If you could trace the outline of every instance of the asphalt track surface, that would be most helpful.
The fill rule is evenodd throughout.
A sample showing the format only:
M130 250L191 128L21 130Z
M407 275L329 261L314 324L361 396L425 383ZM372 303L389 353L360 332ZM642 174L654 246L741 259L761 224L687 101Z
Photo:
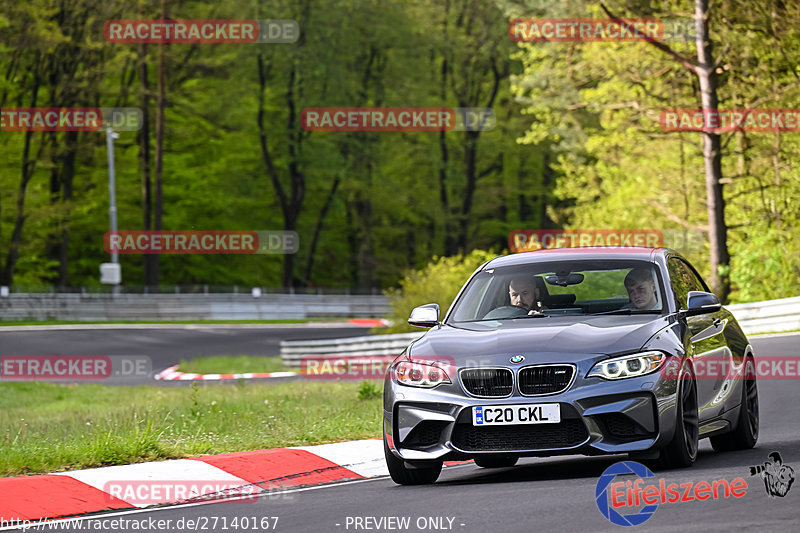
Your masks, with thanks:
M43 355L148 356L152 362L151 375L103 380L102 384L115 385L129 385L156 384L166 386L185 386L191 382L173 382L155 381L152 375L183 360L189 360L202 356L240 355L259 356L279 356L281 340L325 339L369 335L369 328L336 324L327 326L310 323L293 325L262 325L245 327L228 325L160 325L156 328L146 325L126 325L116 329L108 326L100 327L83 326L79 329L70 329L67 325L62 329L14 328L13 330L0 328L0 355Z
M753 450L715 453L705 439L701 444L698 460L691 469L655 471L656 479L664 478L667 484L743 478L748 484L744 497L662 504L644 524L627 528L610 523L600 512L595 501L595 488L601 472L626 456L585 458L581 456L523 459L517 467L487 471L470 463L445 469L435 486L399 487L386 477L266 495L253 503L227 503L168 507L156 510L108 513L82 519L82 525L61 523L56 531L109 531L101 521L116 518L137 521L137 526L120 527L119 531L141 531L163 520L162 531L275 531L288 533L370 531L452 531L476 533L502 532L685 531L721 532L742 531L787 532L800 530L800 480L796 480L786 497L770 499L760 478L750 476L749 467L764 463L769 453L777 450L800 477L800 385L791 380L759 381L761 424L759 442ZM750 339L758 355L797 356L800 334ZM391 517L409 517L408 527L378 527L377 521ZM270 528L261 528L263 518L278 517L277 526L273 528L274 519L265 522ZM236 517L238 527L231 527Z

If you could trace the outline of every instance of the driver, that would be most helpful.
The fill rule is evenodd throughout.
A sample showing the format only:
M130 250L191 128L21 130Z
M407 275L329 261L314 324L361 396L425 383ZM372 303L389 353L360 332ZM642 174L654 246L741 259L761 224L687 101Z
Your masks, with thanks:
M660 310L661 306L658 302L655 284L650 270L645 268L635 268L628 273L624 281L631 303L626 305L623 309L646 310Z
M509 284L509 293L510 303L512 306L521 307L529 311L529 314L533 314L543 307L540 301L540 291L531 277L518 277L512 279Z

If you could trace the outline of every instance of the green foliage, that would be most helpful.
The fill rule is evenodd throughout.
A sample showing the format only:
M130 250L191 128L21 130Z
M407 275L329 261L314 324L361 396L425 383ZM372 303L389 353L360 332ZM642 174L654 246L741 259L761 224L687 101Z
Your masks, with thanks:
M358 393L358 399L364 401L382 397L382 388L381 384L373 381L365 381L367 380L361 382Z
M659 125L660 112L666 108L701 108L696 76L671 57L647 43L554 43L520 43L518 55L525 72L514 80L513 91L536 121L519 141L532 144L550 142L555 155L556 197L547 212L558 225L570 228L628 228L705 231L708 224L702 138L699 132L664 132ZM722 177L731 264L719 274L731 276L733 301L800 295L800 254L788 228L796 228L800 217L800 169L791 161L800 148L800 133L728 132L722 134ZM795 108L800 94L797 63L792 58L800 54L800 3L775 3L773 7L752 11L752 2L711 3L709 25L717 67L715 71L720 108ZM510 17L606 17L595 1L571 0L556 4L546 0L496 0ZM674 17L694 4L685 0L662 0L646 5L638 0L616 0L605 4L617 17ZM708 243L682 251L709 282L711 268ZM668 42L670 49L693 62L698 61L695 42Z
M303 197L296 222L301 245L294 266L296 286L369 288L394 286L407 270L421 267L434 257L504 245L509 231L528 227L702 229L707 225L701 137L696 133L664 133L657 122L664 107L699 107L695 75L648 43L513 43L506 34L509 17L606 17L598 3L590 0L465 0L458 2L383 0L315 0L311 3L276 0L267 7L245 0L169 3L170 18L296 18L305 30L301 43L271 46L234 44L203 45L173 44L163 47L166 75L163 228L282 230L285 216L262 156L257 117L263 107L266 141L284 189ZM67 242L65 285L98 285L98 265L109 257L101 245L109 224L105 143L101 132L32 134L26 164L34 171L20 199L25 133L3 131L0 137L0 273L6 268L16 239L20 254L12 273L14 285L48 285L61 282L60 244ZM158 18L158 2L65 0L0 1L0 106L142 106L137 45L105 42L101 22L110 19ZM746 300L768 292L758 261L791 273L800 268L800 257L788 236L800 220L800 171L793 158L800 150L800 135L793 133L734 132L723 134L723 171L734 297ZM800 3L768 2L756 10L749 1L712 3L709 24L718 66L719 107L795 108L800 95L796 57L800 57ZM464 132L308 132L297 119L306 107L485 107L491 93L498 126L475 138ZM165 255L160 258L160 283L279 286L284 261L279 255ZM121 132L116 144L117 206L120 230L142 228L142 169L136 132ZM688 16L690 0L613 0L604 4L622 18ZM134 286L143 282L143 256L122 255L123 283ZM150 94L155 96L159 45L148 45L145 50ZM686 253L707 279L710 272L707 244ZM670 42L669 47L692 61L696 58L695 43ZM786 294L800 294L800 278L786 275L780 286ZM151 160L154 154L155 98L150 99ZM257 58L265 63L266 86L260 90ZM302 173L302 182L289 187L290 168ZM316 248L310 246L319 226Z
M735 243L731 266L732 282L736 289L731 295L732 302L740 303L792 297L798 294L798 279L800 279L800 266L797 259L800 254L800 247L794 232L782 231L773 228L765 232L749 231L745 233L745 242Z
M441 138L438 132L305 132L298 116L306 107L485 107L494 88L493 66L503 72L520 68L509 56L514 46L505 33L506 17L493 3L473 0L458 6L428 1L410 4L401 0L315 0L311 3L277 0L266 6L245 0L225 2L197 1L168 4L169 16L176 19L277 18L298 20L305 36L298 43L277 45L233 44L196 45L175 43L164 47L166 94L163 171L163 228L171 230L283 230L284 214L262 156L257 117L263 107L266 141L285 192L303 196L296 224L301 246L294 259L295 285L368 289L393 286L407 268L418 268L435 255L444 255L446 236L466 232L469 238L462 250L499 246L514 227L537 226L550 186L542 183L544 148L519 145L516 140L531 123L511 97L508 77L501 78L493 104L498 120L495 130L482 132L476 144L474 172L478 176L470 208L465 211L467 133L452 130ZM13 2L0 0L0 105L30 106L35 73L39 72L38 106L84 105L141 107L137 45L106 42L101 35L104 19L158 18L158 3L114 0L98 5L87 0ZM52 175L63 175L69 151L66 132L33 135L30 153L36 167L27 188L14 284L32 286L59 283L59 245L68 231L66 286L98 285L98 265L109 258L102 245L108 226L108 197L105 143L101 132L79 133L70 199L62 182L54 194ZM283 257L276 255L174 255L160 256L160 283L280 286ZM136 132L122 132L116 144L117 208L120 230L143 228L141 154ZM15 224L25 133L4 131L0 137L0 272L7 260ZM145 52L149 83L150 155L153 166L159 45L147 45ZM124 285L143 283L143 256L121 255ZM321 225L316 250L310 250L315 231L334 184L338 184ZM261 95L257 65L259 57L264 61L266 82ZM289 186L290 168L302 173L302 183ZM293 109L287 104L288 91L294 96ZM440 194L443 189L450 203L444 206Z
M400 288L384 292L390 297L392 325L380 331L383 333L392 333L421 331L407 324L410 312L415 307L430 303L437 303L440 307L440 320L452 302L460 289L475 270L484 263L497 255L490 251L474 250L465 256L459 255L448 257L434 257L432 261L422 269L408 271L399 284Z

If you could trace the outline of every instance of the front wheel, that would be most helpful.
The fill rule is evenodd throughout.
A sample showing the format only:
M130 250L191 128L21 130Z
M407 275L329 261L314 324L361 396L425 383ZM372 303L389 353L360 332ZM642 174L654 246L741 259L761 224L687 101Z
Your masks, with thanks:
M753 448L758 439L759 429L759 406L755 372L747 370L754 368L753 360L748 358L745 368L745 374L742 385L742 401L735 429L729 433L709 438L713 449L718 452L723 451L740 450Z
M391 477L394 482L401 485L412 485L431 484L435 482L440 474L443 465L442 461L431 461L431 465L427 467L411 469L405 466L404 461L394 456L390 450L384 438L384 450L387 466Z
M677 392L677 413L673 440L660 453L659 466L666 468L678 468L691 466L695 461L697 456L699 437L699 415L696 384L690 365L685 364L678 383Z

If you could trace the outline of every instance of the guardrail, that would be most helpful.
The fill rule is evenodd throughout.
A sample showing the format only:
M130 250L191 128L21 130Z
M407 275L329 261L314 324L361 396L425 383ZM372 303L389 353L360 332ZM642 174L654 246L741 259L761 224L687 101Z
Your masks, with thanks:
M411 333L367 336L354 338L307 341L281 341L281 356L285 365L299 368L302 355L331 355L354 356L377 355L397 355L414 340L422 336L427 330ZM800 330L800 297L790 298L742 304L735 304L726 306L734 315L746 334Z
M732 312L746 334L800 330L800 297L788 298L741 304L726 305L726 308Z
M284 365L291 367L300 367L302 357L310 355L337 355L342 357L372 355L398 355L413 341L425 334L427 330L419 332L355 337L339 339L312 340L302 341L280 341L280 352Z
M0 320L66 320L89 321L138 320L254 320L299 319L318 317L337 317L372 318L386 316L390 313L389 297L382 295L306 294L286 294L262 293L256 297L252 293L134 294L52 293L12 293L0 296ZM746 333L780 332L800 329L800 296L774 300L726 306L735 316Z
M299 319L321 317L375 318L387 315L390 309L388 296L379 295L262 294L256 297L252 294L117 294L38 294L12 293L0 298L0 320L6 321L21 320L64 320L87 321L142 320L256 320Z

